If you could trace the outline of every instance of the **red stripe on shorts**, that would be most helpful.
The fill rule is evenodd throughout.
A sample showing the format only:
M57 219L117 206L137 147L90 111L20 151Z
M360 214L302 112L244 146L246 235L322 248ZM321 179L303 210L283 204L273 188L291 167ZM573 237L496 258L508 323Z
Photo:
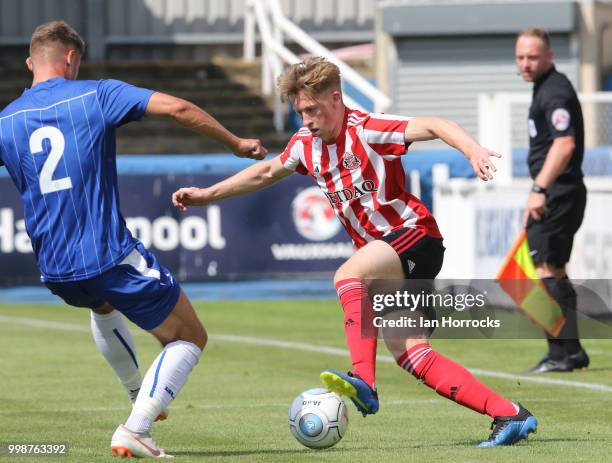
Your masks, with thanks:
M412 246L422 238L426 235L425 234L422 230L418 230L416 234L411 237L408 241L404 241L402 244L397 246L396 251L397 252L399 256L400 255Z

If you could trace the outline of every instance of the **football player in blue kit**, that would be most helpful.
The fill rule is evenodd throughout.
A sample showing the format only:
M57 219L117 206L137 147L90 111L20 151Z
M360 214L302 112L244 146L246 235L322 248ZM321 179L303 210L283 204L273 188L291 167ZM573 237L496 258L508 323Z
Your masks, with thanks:
M69 305L91 308L91 326L96 344L118 376L133 402L132 412L124 424L119 425L111 440L112 453L126 457L167 456L150 437L150 430L155 419L166 417L169 403L176 397L199 358L207 340L207 335L190 302L168 270L132 236L119 209L116 163L115 128L148 115L171 117L180 124L227 146L236 156L262 159L267 152L259 140L239 138L227 130L205 111L184 100L115 80L76 81L85 45L78 33L62 20L40 25L32 35L27 66L33 74L32 86L0 113L0 163L5 165L22 198L26 225L44 284ZM123 315L141 328L150 332L162 343L163 349L142 379L132 338Z

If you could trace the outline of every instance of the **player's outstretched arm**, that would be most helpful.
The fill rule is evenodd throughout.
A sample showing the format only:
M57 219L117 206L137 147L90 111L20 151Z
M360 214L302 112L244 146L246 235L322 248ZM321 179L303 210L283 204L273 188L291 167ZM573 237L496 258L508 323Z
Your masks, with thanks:
M185 127L210 137L229 148L237 157L246 157L259 160L263 159L268 152L259 139L245 139L238 137L229 131L208 113L191 102L160 92L156 92L151 96L145 114L171 117Z
M255 164L224 180L207 188L200 188L194 187L182 188L173 193L172 197L173 205L183 212L187 211L187 206L203 206L219 200L249 193L257 191L273 184L293 173L293 171L286 169L281 162L279 155L275 158L270 160Z
M456 123L446 119L434 117L413 117L409 122L405 131L405 141L408 143L418 141L432 140L438 138L450 146L462 152L469 160L474 170L478 177L485 181L493 178L493 173L497 170L490 157L501 157L501 155L482 147L460 126Z

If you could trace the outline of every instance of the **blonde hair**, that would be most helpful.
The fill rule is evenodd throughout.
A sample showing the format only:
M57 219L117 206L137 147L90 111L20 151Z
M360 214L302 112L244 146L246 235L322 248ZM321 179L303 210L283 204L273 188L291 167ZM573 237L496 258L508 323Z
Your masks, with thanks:
M323 92L330 89L341 90L341 81L339 68L334 64L322 57L312 57L304 60L303 62L291 65L278 79L278 83L282 99L285 101L294 97L301 91L305 92L310 96L314 97Z
M547 31L541 28L535 27L527 27L518 33L517 39L523 36L539 38L543 43L546 50L550 49L551 45L550 41L550 37Z
M40 49L54 43L59 43L63 45L67 48L74 48L82 57L85 51L85 43L78 33L65 21L51 21L38 26L32 35L30 43L30 56Z

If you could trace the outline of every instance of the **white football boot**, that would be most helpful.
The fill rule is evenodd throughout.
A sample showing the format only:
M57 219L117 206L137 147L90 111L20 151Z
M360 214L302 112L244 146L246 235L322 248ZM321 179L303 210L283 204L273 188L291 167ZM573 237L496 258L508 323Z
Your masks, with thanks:
M140 458L146 457L163 458L172 458L172 456L165 453L163 449L159 448L150 436L134 433L129 430L123 425L119 425L112 437L111 444L111 450L113 455L125 458L133 457Z

